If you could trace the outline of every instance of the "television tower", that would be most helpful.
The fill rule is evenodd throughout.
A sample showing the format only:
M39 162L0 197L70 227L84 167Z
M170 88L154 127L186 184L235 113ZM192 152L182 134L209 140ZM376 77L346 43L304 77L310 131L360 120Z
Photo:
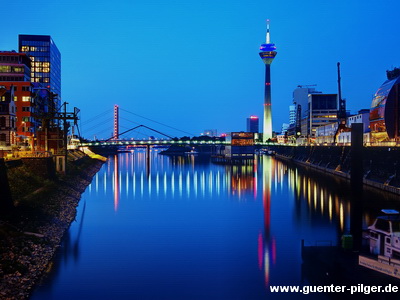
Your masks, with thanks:
M277 54L275 44L271 43L270 39L269 22L269 18L267 21L266 43L261 45L260 48L261 52L259 54L266 66L265 79L264 105L263 131L263 142L271 138L272 138L272 123L271 100L271 85L270 70L270 66L273 60Z

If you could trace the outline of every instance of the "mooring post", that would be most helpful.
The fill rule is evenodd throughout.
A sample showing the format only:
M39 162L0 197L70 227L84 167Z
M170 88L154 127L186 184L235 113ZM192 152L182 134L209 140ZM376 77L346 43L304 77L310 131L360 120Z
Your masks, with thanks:
M363 124L359 123L353 123L351 127L351 168L350 172L351 178L351 191L353 200L351 204L351 209L350 230L353 237L353 244L354 250L358 250L361 248L362 238L362 222L363 200L363 178L364 174L363 165Z
M0 185L1 189L0 204L0 214L5 214L9 212L13 207L13 203L7 175L7 168L5 163L4 158L0 158Z

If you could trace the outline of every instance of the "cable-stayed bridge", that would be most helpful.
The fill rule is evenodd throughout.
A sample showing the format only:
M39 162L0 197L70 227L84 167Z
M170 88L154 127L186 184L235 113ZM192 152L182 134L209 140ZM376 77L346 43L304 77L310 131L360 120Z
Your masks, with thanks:
M81 131L81 135L87 139L100 141L119 140L123 140L170 139L177 137L188 136L193 136L197 135L152 119L127 110L115 105L113 112L109 109L87 120L82 121L80 125Z
M97 146L122 147L133 146L138 147L155 146L186 145L190 146L203 145L224 145L228 144L224 139L207 137L195 139L189 137L194 135L194 134L140 115L121 108L115 104L112 118L110 109L84 122L81 126L81 134L86 136L90 135L94 137L93 140L87 140L81 143L82 146L96 147ZM140 124L137 120L144 121L148 124L152 123L151 126ZM107 132L110 132L107 138L96 138L100 136L107 136ZM176 138L177 134L184 138Z

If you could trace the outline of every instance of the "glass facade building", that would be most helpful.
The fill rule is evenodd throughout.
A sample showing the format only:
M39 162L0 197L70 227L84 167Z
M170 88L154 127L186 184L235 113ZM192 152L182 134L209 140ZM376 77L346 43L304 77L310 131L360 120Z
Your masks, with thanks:
M398 140L400 136L399 128L400 124L399 118L400 114L399 110L400 108L400 95L399 91L400 81L400 77L399 77L385 81L376 92L372 101L370 112L370 128L372 141L377 142L389 141L394 140Z
M31 81L34 82L39 83L42 87L49 88L51 92L57 94L55 106L58 108L60 107L61 91L61 54L50 35L19 35L19 51L28 54L31 58Z

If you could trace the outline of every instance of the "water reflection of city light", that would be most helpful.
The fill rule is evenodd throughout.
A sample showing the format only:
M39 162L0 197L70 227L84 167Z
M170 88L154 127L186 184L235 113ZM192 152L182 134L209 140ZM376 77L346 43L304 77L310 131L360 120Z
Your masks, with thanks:
M312 176L301 168L289 167L271 157L265 156L256 157L254 161L248 164L235 166L199 164L195 156L176 158L165 157L151 158L150 170L146 164L147 158L144 151L140 150L136 152L122 155L120 160L116 157L110 157L108 165L94 177L93 186L88 187L91 194L100 194L109 192L110 209L113 194L115 211L127 208L128 202L138 201L138 207L144 204L143 200L159 198L188 201L194 201L198 204L207 203L209 199L227 199L230 205L235 202L254 201L251 205L258 209L258 221L255 234L251 236L253 253L252 262L260 279L267 285L272 284L276 281L277 271L277 245L279 250L285 247L279 227L282 223L277 222L277 216L285 218L284 214L290 214L289 218L294 220L294 228L299 224L298 231L317 231L321 228L330 226L332 232L342 233L350 228L350 221L351 203L342 195L319 179ZM368 214L362 214L366 224L372 221ZM246 210L249 206L240 204L240 208ZM328 239L332 238L332 234L328 233ZM285 258L281 256L278 264Z
M113 182L114 200L114 210L116 211L118 210L120 193L120 186L119 167L119 159L118 155L115 155L114 158L114 178Z
M159 194L159 174L157 171L156 176L156 193L158 197Z
M179 186L179 195L181 199L182 197L183 187L182 172L181 170L179 173L179 180L178 178Z
M190 195L191 188L190 185L190 176L189 172L187 172L186 177L186 184L187 196L189 199Z
M340 224L340 228L342 232L344 228L344 213L343 204L341 201L340 206L339 212Z
M135 197L136 191L136 172L134 172L132 178L133 185L132 183L133 189L133 194Z
M197 179L198 175L196 170L194 174L194 180L193 178L194 184L194 188L195 196L197 199L198 193L198 177Z
M143 198L144 186L144 180L143 176L144 176L143 172L141 172L140 179L140 193Z
M171 187L172 195L174 195L175 191L175 177L174 173L172 173L171 178Z
M148 194L151 195L152 185L152 179L150 174L149 173L147 177L148 179L147 178L148 183L147 181L148 189Z
M167 193L168 186L167 185L167 176L165 171L164 173L163 179L164 185L164 195L168 194Z

